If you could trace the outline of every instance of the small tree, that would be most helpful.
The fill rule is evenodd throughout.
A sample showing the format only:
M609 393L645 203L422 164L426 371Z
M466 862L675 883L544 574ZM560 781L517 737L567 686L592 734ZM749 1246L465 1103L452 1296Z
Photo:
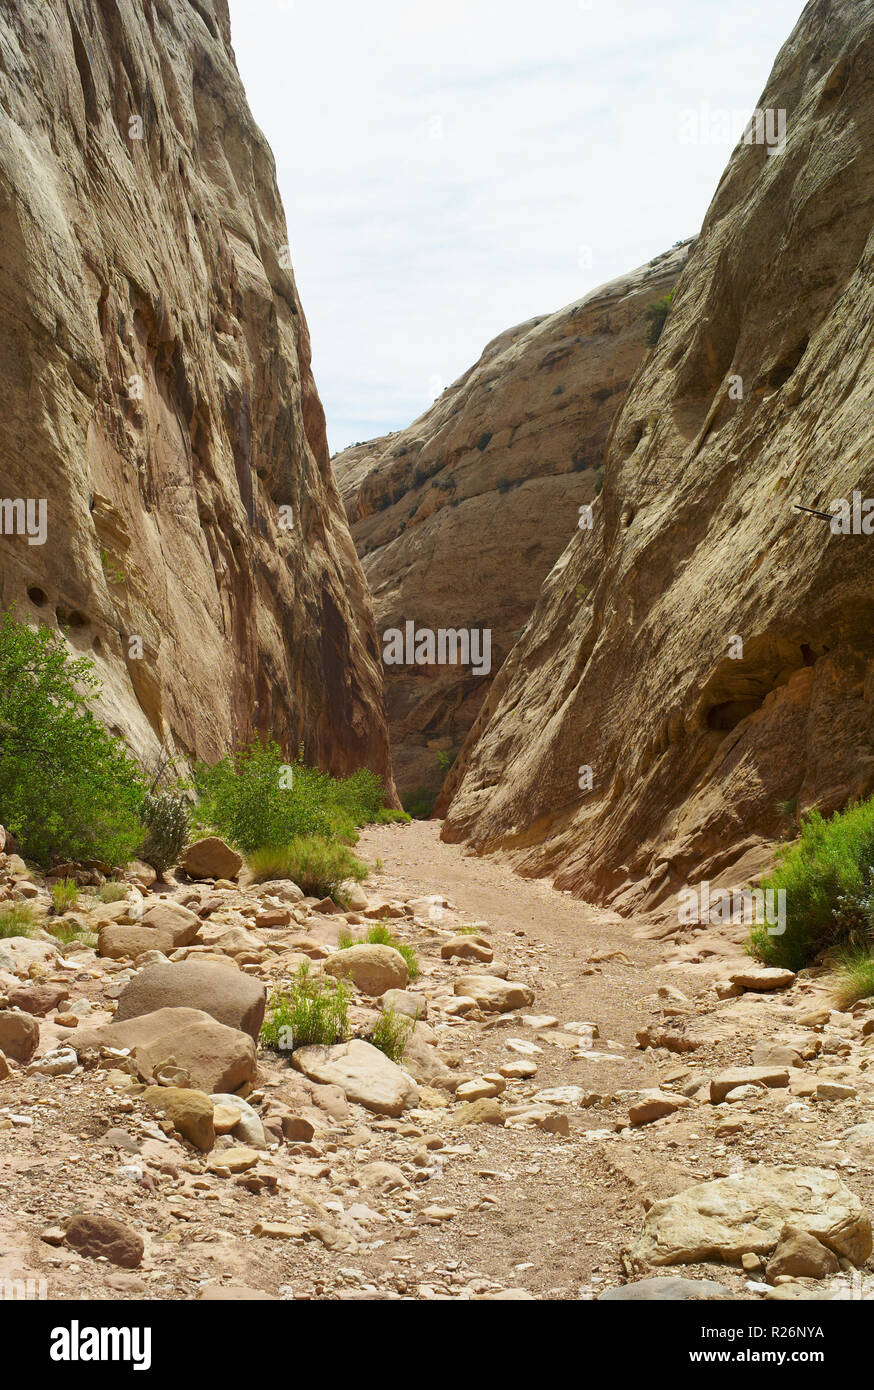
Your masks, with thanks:
M17 621L10 610L0 617L0 817L19 839L24 855L46 866L62 860L96 859L119 865L134 856L143 834L138 811L145 789L142 774L120 741L113 738L88 709L87 700L101 690L91 660L72 657L58 633L44 626L33 629Z

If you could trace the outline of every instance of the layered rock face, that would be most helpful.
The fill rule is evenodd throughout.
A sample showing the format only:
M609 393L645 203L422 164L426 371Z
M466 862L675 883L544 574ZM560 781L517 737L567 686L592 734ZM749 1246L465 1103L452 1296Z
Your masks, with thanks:
M580 522L579 506L591 503L599 489L609 426L647 349L647 307L671 291L689 254L688 243L553 314L529 321L502 334L487 346L478 362L407 430L347 450L332 461L373 598L379 635L413 621L417 629L490 631L490 672L478 675L459 664L386 665L386 696L396 776L402 793L422 784L436 792L444 779L436 754L458 750L471 727L491 683L530 614L544 578Z
M874 535L833 533L828 522L793 509L796 502L829 512L832 500L874 497L871 331L874 291L874 8L847 0L817 0L808 6L776 63L759 107L786 112L786 148L769 156L763 143L740 144L729 162L683 276L658 346L635 382L613 429L593 531L576 535L549 576L527 630L496 679L448 785L444 838L513 851L521 873L556 875L556 885L627 910L667 903L684 880L732 873L741 881L761 857L759 849L809 806L829 811L874 790Z
M309 335L292 274L272 155L248 108L231 48L227 0L20 0L0 13L0 367L5 412L0 438L0 496L6 503L0 540L0 601L28 619L67 625L72 647L93 657L105 685L100 714L144 756L161 744L211 759L253 730L273 730L288 748L340 774L366 763L391 783L379 656L367 592L332 478L321 406L311 374ZM24 502L33 502L30 537Z

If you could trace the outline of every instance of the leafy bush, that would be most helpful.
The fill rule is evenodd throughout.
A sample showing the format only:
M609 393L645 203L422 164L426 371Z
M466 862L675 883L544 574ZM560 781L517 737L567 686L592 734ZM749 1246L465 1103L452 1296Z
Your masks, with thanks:
M398 1012L392 1008L386 1008L371 1030L367 1040L395 1063L400 1063L403 1059L409 1039L414 1027L414 1020Z
M672 290L662 298L651 303L644 311L644 318L648 324L646 339L648 346L653 347L658 343L674 298L675 289Z
M384 807L377 813L374 823L380 825L395 823L409 824L411 820L410 814L407 811Z
M36 914L32 906L27 903L17 903L0 909L0 939L31 935L39 923Z
M146 793L139 812L147 830L147 835L140 848L140 858L154 868L160 878L179 861L188 846L190 835L190 809L188 799L182 791L153 790Z
M248 856L247 865L257 882L283 878L292 879L306 894L321 898L330 897L337 901L343 901L341 886L347 880L363 881L368 875L368 867L358 860L347 845L316 837L301 837L284 846L257 850Z
M264 1046L285 1051L312 1044L332 1045L345 1040L348 1030L348 1010L351 990L348 984L328 976L312 976L308 962L303 962L293 978L289 991L275 996L271 999L261 1035Z
M353 845L357 839L356 828L375 820L384 809L385 795L380 777L364 767L343 780L299 762L287 764L276 741L263 743L256 739L212 766L199 764L193 778L200 800L194 816L199 827L217 832L247 855L257 850L282 847L301 837L337 838Z
M406 812L414 819L427 819L432 815L437 793L425 786L420 784L403 799L403 805Z
M101 687L88 658L72 658L59 635L43 625L33 630L7 612L0 619L0 800L5 824L20 842L23 854L46 867L57 861L95 859L115 864L126 862L135 854L143 833L137 810L145 789L142 775L120 742L114 739L91 714L85 699L96 695Z
M753 929L748 948L766 964L801 969L826 949L858 940L868 934L864 903L871 884L870 871L874 861L874 797L826 820L816 811L803 820L799 840L778 850L778 864L773 875L762 883L762 888L786 892L786 933L771 936L765 926Z
M76 905L78 898L79 890L75 880L63 879L54 883L51 890L52 901L55 913L60 915Z
M368 929L365 941L370 944L380 944L392 947L403 957L407 965L410 982L418 979L421 972L417 954L412 946L396 937L385 922L377 922Z

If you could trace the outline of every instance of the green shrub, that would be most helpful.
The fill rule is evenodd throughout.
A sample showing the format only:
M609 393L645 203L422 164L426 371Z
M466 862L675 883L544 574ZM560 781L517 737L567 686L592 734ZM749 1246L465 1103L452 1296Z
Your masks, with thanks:
M432 814L436 798L436 792L423 785L419 785L403 799L403 805L406 812L414 819L428 819Z
M0 619L0 800L4 822L20 842L22 854L46 867L57 861L95 859L115 864L127 862L135 853L143 835L138 810L145 788L142 774L119 741L114 739L91 714L85 699L100 692L91 660L71 657L59 634L44 626L32 630L7 611Z
M411 816L407 811L387 807L383 807L377 814L374 823L380 825L395 823L409 824L411 820Z
M363 881L368 875L367 866L358 860L347 845L316 837L301 837L282 847L257 850L248 856L248 866L256 881L262 882L277 878L288 878L293 880L305 894L321 898L330 897L339 902L343 900L341 886L346 880Z
M415 1025L415 1021L391 1008L387 1008L383 1012L366 1039L395 1063L400 1063L403 1059L409 1039Z
M653 347L658 343L674 298L675 289L672 289L668 294L648 305L644 312L644 318L648 324L646 338L648 346Z
M845 947L837 953L834 961L835 969L834 991L838 1007L842 1010L848 1009L860 1000L874 995L874 958L869 947L859 945Z
M117 881L108 881L101 886L96 897L104 904L120 901L128 896L129 884Z
M287 1051L313 1044L331 1045L345 1040L348 1032L348 1011L351 989L345 981L336 981L330 976L312 976L308 962L303 962L294 976L289 990L271 998L261 1035L264 1045L273 1049Z
M413 947L395 936L385 922L374 923L368 930L364 941L370 944L380 944L390 946L402 955L407 965L410 982L418 979L421 973L417 954Z
M0 939L31 935L38 925L38 921L34 908L28 903L16 903L0 909Z
M170 790L153 790L146 793L139 812L147 830L147 835L139 850L139 857L154 868L160 878L180 861L188 845L190 836L190 809L188 800L183 792Z
M63 879L54 883L51 890L53 907L56 914L60 915L77 905L79 890L75 880Z
M857 942L869 932L865 903L871 884L870 871L874 861L874 797L826 820L816 811L803 820L799 839L778 851L778 863L773 875L762 882L763 889L786 890L786 930L783 935L770 935L765 925L752 930L748 949L767 964L801 969L830 947Z
M96 934L84 926L74 921L62 921L46 923L46 930L62 944L69 945L74 943L92 947L96 946L97 938Z

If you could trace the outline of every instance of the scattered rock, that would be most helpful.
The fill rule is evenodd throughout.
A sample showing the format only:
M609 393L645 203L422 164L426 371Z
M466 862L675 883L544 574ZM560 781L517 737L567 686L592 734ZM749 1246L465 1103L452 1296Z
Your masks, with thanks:
M383 996L388 989L404 990L408 981L408 967L402 955L392 947L378 944L363 943L339 950L325 962L324 971L336 978L349 978L362 993L372 997Z
M222 879L233 880L242 868L243 858L221 839L213 836L196 841L188 849L182 862L182 867L189 877L197 879Z
M214 1148L216 1135L214 1123L212 1098L202 1091L175 1087L149 1086L143 1093L142 1099L147 1104L157 1109L168 1118L183 1137L203 1152L209 1152Z
M468 974L457 978L454 983L454 994L473 999L477 1007L484 1012L507 1012L530 1005L533 1001L534 991L528 986L519 982L510 982L495 976Z
M153 1070L171 1058L190 1075L192 1087L208 1092L232 1093L256 1077L255 1046L250 1036L220 1023L202 1011L186 1008L163 1008L153 1013L89 1030L79 1029L68 1039L79 1055L91 1048L137 1049L137 1055Z
M0 1049L6 1057L21 1063L28 1063L33 1056L39 1043L40 1027L36 1019L27 1013L9 1010L0 1010Z
M145 1249L142 1237L130 1227L112 1217L96 1213L82 1213L72 1217L65 1227L65 1238L67 1245L76 1250L80 1255L95 1259L103 1257L116 1266L128 1269L137 1268L141 1263Z
M396 1116L417 1103L419 1096L418 1089L408 1074L372 1045L360 1039L332 1046L311 1046L298 1049L292 1053L293 1065L311 1079L321 1083L339 1086L348 1100L361 1104L375 1113Z

